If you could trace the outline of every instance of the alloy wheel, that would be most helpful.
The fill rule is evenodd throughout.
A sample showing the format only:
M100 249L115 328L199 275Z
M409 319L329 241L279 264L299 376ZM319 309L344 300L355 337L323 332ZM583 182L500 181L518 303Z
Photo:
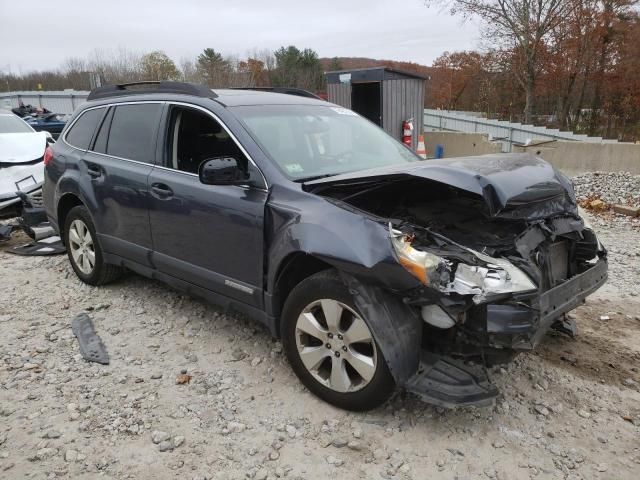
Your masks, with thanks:
M76 219L71 223L68 234L69 238L69 246L73 260L77 268L85 275L90 275L95 267L95 251L94 242L90 232L86 224L81 219Z
M357 391L365 387L373 379L377 366L377 352L374 340L367 325L360 315L343 303L332 299L321 299L313 302L303 309L296 322L296 342L298 353L303 365L316 380L328 388L341 393Z

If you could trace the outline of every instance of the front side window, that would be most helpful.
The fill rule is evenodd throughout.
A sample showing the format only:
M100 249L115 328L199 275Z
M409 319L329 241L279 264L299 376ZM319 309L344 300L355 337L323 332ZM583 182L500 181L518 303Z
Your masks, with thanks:
M420 160L416 155L377 126L348 109L329 105L262 105L232 107L234 112L254 139L289 178L300 181L323 176L328 176Z
M84 112L80 116L74 123L66 135L65 140L71 145L79 149L86 150L88 147L99 121L104 113L105 108L95 108Z
M171 108L167 147L168 167L184 172L197 174L200 164L210 158L231 156L247 166L247 160L235 142L221 125L213 118L205 113L195 109L173 106Z
M155 156L155 137L162 105L158 103L149 103L147 104L132 104L116 106L111 123L106 148L106 154L114 156L146 163L153 163Z

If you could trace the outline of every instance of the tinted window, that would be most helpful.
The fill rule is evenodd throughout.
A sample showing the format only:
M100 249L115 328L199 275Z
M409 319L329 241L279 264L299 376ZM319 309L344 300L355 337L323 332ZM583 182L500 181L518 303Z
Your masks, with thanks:
M107 154L115 156L147 163L153 163L155 148L153 140L158 123L158 118L161 108L161 104L135 104L116 106L111 124L107 146Z
M73 146L80 149L87 149L98 123L104 112L104 108L100 108L85 111L73 125L66 135L66 141Z
M114 110L112 107L105 116L95 140L94 146L92 150L99 153L106 153L107 141L111 120L113 116Z

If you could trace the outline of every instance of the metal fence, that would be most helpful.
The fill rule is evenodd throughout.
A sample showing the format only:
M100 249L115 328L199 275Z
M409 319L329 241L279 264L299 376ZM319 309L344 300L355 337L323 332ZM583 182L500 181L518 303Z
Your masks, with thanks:
M89 94L88 91L63 90L65 91L23 91L0 93L0 108L7 107L13 108L18 107L21 100L24 105L30 105L45 108L55 113L68 114L72 113L78 106L84 102Z
M610 140L562 131L554 129L504 121L487 119L472 115L468 112L462 112L424 109L424 125L425 131L453 131L469 133L478 133L489 134L490 140L502 142L502 152L511 152L514 145L524 145L541 141L551 141L555 140L576 141L594 143L619 143L615 140Z

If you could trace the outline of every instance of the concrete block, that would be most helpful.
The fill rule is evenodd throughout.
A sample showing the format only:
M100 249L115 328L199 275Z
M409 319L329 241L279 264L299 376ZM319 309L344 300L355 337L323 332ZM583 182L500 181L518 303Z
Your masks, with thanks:
M626 215L633 217L635 217L640 216L640 207L633 207L625 205L616 204L612 206L612 207L615 213Z

